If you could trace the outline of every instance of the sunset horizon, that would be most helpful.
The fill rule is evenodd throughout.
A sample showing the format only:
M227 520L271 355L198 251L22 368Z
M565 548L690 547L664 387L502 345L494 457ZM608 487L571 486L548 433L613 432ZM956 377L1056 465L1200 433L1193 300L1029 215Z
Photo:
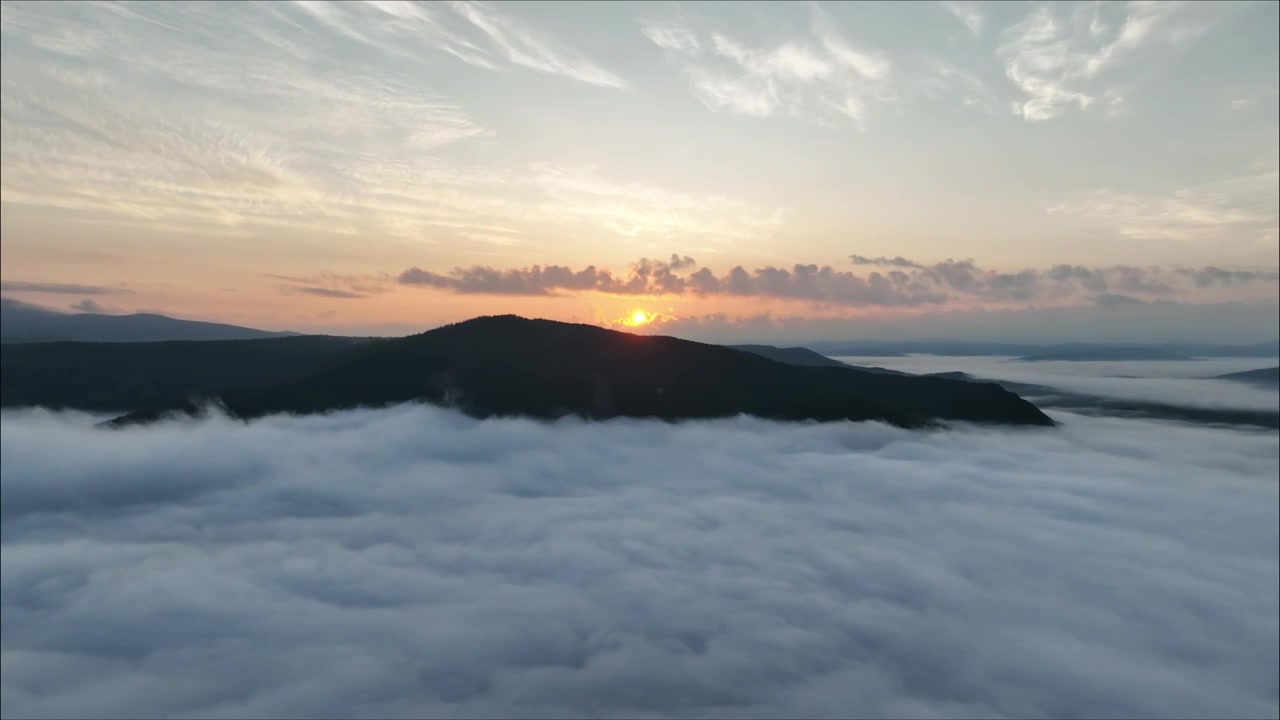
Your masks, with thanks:
M152 313L274 330L365 335L404 334L479 315L505 312L630 330L743 341L932 337L947 333L1020 340L1186 340L1202 332L1234 343L1271 338L1279 315L1277 70L1274 3L1001 5L759 4L734 13L713 5L304 3L233 5L5 4L0 279L4 297L67 312Z

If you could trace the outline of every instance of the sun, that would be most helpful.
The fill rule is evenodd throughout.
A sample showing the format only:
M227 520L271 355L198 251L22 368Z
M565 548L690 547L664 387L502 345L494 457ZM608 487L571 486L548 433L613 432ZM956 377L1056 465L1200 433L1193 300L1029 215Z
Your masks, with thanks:
M629 327L639 327L651 324L658 319L658 313L649 313L643 310L638 309L628 313L613 322Z

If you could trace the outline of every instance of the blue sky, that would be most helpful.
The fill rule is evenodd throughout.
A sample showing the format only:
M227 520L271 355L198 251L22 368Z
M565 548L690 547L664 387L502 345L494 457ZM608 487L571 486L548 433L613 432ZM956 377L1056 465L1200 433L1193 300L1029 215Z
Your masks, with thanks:
M5 295L57 307L82 303L93 287L95 307L110 311L149 310L270 327L415 329L488 311L613 323L639 311L667 332L719 323L789 336L821 319L825 333L934 331L940 318L1010 316L1010 328L1036 325L1037 313L1112 313L1141 328L1149 314L1192 303L1209 322L1180 330L1192 336L1234 318L1233 337L1273 336L1277 297L1278 13L1276 3L509 3L3 3L1 255Z

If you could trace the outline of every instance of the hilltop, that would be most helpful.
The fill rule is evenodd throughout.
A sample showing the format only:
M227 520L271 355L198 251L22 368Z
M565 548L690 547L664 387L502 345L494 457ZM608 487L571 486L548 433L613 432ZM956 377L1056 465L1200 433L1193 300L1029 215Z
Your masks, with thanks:
M508 316L480 317L409 337L361 341L339 338L283 338L235 342L163 343L116 346L67 343L3 346L0 397L4 405L46 405L127 412L118 424L146 421L171 413L196 413L204 398L219 400L233 416L246 419L276 413L310 413L420 401L451 406L475 417L510 416L553 418L570 415L586 418L637 417L673 420L751 415L780 420L878 420L905 427L919 427L945 420L1044 426L1054 424L1037 407L999 386L936 378L875 374L851 368L790 365L727 347L658 336L643 336L583 325ZM74 388L62 384L60 378L80 378Z

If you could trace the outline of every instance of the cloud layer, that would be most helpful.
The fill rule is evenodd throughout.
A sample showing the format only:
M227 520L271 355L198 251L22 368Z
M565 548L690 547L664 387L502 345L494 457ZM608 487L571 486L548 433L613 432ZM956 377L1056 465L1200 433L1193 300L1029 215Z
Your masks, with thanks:
M873 425L778 425L747 419L693 424L472 421L434 408L410 407L240 424L219 420L110 433L92 430L87 419L34 412L5 413L2 434L0 701L5 716L686 717L1274 717L1278 711L1277 436L1069 416L1059 431L1014 433L970 428L924 435Z
M1280 273L1265 271L1230 271L1215 267L1175 269L1121 265L1095 268L1063 264L1048 268L1001 272L983 269L971 260L950 260L928 265L901 257L869 257L850 255L852 265L889 268L864 274L813 264L796 264L789 269L770 266L749 270L738 266L719 276L707 268L690 270L698 264L687 256L673 255L669 261L641 259L622 275L591 265L579 270L557 265L510 269L476 266L441 273L414 267L399 274L399 284L436 288L464 294L521 295L547 295L559 292L590 291L619 295L671 295L757 297L803 301L840 306L941 306L950 302L1071 303L1088 300L1103 306L1144 303L1148 299L1164 299L1222 286L1259 286L1264 293L1277 287Z

